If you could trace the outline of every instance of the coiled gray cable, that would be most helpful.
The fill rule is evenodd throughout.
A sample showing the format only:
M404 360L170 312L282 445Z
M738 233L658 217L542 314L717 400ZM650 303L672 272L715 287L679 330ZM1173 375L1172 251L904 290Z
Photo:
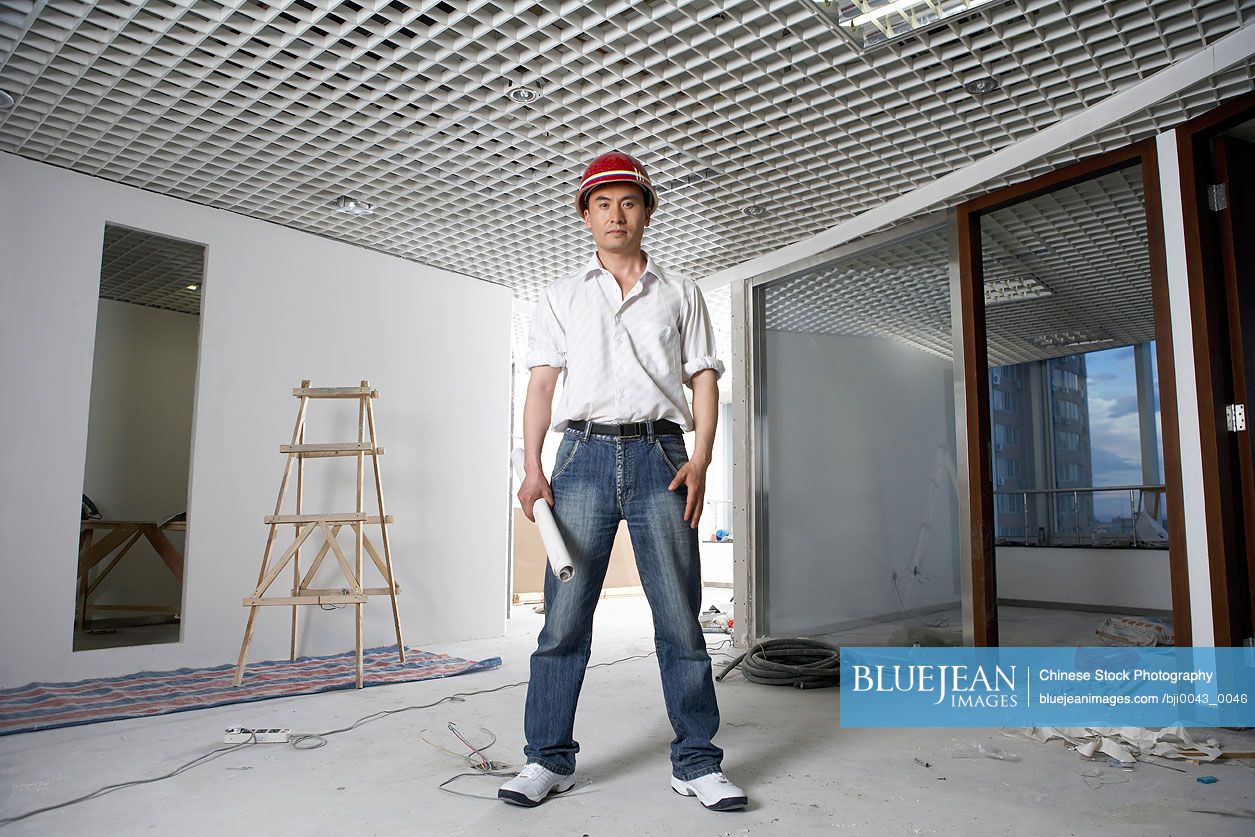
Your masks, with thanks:
M719 682L736 667L740 665L744 677L749 682L768 685L793 686L800 689L834 687L839 684L840 648L824 641L798 638L780 638L760 641L726 665L716 678Z

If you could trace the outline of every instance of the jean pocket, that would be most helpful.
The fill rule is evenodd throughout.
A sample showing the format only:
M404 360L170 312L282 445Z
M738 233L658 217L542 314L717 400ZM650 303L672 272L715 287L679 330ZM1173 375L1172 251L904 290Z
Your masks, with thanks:
M551 485L571 464L579 450L584 444L583 440L564 435L555 460L555 467L549 479Z
M665 463L674 477L688 461L688 455L682 437L677 435L668 437L656 437L654 444L654 448ZM664 438L674 439L675 441L662 442Z

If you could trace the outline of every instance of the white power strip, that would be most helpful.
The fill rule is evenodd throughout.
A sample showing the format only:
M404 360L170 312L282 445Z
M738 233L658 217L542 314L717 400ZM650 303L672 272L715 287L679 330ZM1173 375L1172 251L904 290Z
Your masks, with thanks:
M225 729L224 743L231 744L238 744L251 742L262 743L288 743L290 739L290 728L277 728L255 729L235 727Z

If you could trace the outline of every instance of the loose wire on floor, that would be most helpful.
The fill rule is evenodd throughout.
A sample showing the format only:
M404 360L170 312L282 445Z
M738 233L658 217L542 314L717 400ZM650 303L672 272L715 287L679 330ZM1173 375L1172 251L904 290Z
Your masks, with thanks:
M109 785L71 800L33 810L16 816L0 818L0 826L8 825L39 814L68 807L124 788L161 781L170 778L207 763L223 755L245 749L257 743L255 734L252 734L249 741L227 747L219 748L183 764L164 775Z
M347 726L319 733L297 733L290 736L289 743L294 749L303 750L316 749L326 745L328 737L354 730L361 726L386 717L414 710L430 708L449 702L462 702L469 697L497 692L527 684L530 680L522 680L492 688L451 694L429 703L412 705L395 709L383 710L362 717ZM257 743L254 735L251 740L243 743L213 750L186 763L163 775L109 785L65 802L47 806L10 817L0 818L0 826L8 825L42 813L65 808L125 788L162 781L212 761L224 755L253 746ZM588 669L600 668L638 659L644 659L654 656L656 651L590 665ZM481 772L459 775L497 775ZM438 787L449 790L443 786L459 776L455 776Z

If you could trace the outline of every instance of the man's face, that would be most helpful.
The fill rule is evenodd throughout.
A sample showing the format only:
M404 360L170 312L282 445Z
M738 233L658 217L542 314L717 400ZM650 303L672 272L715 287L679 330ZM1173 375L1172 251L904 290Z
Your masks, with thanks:
M644 230L649 224L651 212L645 207L643 188L629 183L611 183L594 189L589 196L587 208L583 212L584 221L592 233L598 249L606 252L631 254L639 250Z

